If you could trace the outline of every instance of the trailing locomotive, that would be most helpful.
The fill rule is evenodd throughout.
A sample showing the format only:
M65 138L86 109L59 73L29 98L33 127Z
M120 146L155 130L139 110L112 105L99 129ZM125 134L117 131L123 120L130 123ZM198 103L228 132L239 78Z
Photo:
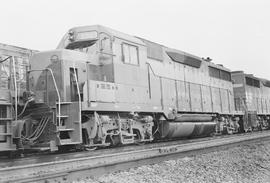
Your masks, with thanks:
M264 129L269 128L270 118L270 81L265 79L257 78L250 74L246 74L242 71L233 71L232 75L234 91L235 103L236 110L243 111L245 112L243 126L241 127L243 131L251 131L255 129Z
M18 134L19 140L13 141L18 147L49 147L53 151L61 148L79 146L89 147L106 146L144 142L149 142L155 139L165 139L206 136L216 133L234 133L239 131L246 121L245 115L246 109L235 110L234 91L230 70L222 66L212 63L209 59L205 59L140 38L125 34L100 25L71 28L61 41L56 50L36 53L30 58L30 66L27 72L27 86L23 96L24 105L20 107L16 114L20 114L15 122L20 125L14 126L13 131Z

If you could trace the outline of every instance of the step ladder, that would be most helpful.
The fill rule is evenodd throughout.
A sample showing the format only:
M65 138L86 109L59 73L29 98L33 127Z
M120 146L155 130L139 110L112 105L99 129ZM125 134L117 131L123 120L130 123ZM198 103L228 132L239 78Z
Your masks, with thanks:
M67 145L73 145L82 143L81 124L80 117L79 102L57 102L55 108L55 112L56 132L57 138L56 145L60 146ZM59 109L60 107L60 111L59 113Z
M16 150L16 146L13 142L12 121L12 113L11 115L12 108L12 104L10 103L4 102L0 102L0 150L3 151L11 151Z

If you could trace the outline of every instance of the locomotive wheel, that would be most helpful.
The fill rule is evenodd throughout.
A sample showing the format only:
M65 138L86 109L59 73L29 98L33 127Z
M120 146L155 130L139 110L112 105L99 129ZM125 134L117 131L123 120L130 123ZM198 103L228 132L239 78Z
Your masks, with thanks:
M229 135L233 134L233 130L231 128L225 127L225 128L224 132L223 130L224 134L228 134Z
M11 159L16 157L16 152L15 151L11 151L9 152L8 153L8 158Z
M137 130L133 129L133 134L135 135L134 140L136 143L140 142L141 140L141 135L139 131L140 130Z
M111 145L114 146L120 146L121 145L120 140L120 139L119 135L115 135L111 137Z

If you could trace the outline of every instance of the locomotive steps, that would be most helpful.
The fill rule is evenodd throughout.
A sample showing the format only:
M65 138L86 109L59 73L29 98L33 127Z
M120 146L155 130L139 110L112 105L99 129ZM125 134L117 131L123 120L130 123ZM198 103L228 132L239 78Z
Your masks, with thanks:
M224 146L228 146L249 141L261 139L270 137L269 131L261 132L222 137L204 140L200 140L189 143L181 143L182 141L178 143L172 142L167 143L166 145L161 143L155 147L146 145L145 148L136 148L137 146L128 151L121 151L98 155L98 153L93 156L88 156L82 157L74 155L61 159L55 157L54 161L32 164L15 166L0 168L0 182L23 182L46 181L51 181L55 180L63 182L67 181L68 182L78 178L87 177L96 172L97 169L105 171L112 171L122 166L128 167L137 166L139 161L145 161L143 162L153 163L167 156L179 156L182 154L196 152L201 150L214 148Z

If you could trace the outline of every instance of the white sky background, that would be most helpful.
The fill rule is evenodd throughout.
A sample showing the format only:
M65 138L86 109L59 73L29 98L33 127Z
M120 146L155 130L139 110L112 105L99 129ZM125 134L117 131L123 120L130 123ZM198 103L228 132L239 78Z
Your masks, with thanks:
M56 48L63 35L72 27L78 26L98 24L106 26L128 34L135 35L164 45L170 47L182 50L201 57L211 57L215 63L220 63L232 70L243 70L256 76L270 79L270 0L106 0L101 0L97 1L91 0L9 0L1 2L0 17L0 42L42 51Z

